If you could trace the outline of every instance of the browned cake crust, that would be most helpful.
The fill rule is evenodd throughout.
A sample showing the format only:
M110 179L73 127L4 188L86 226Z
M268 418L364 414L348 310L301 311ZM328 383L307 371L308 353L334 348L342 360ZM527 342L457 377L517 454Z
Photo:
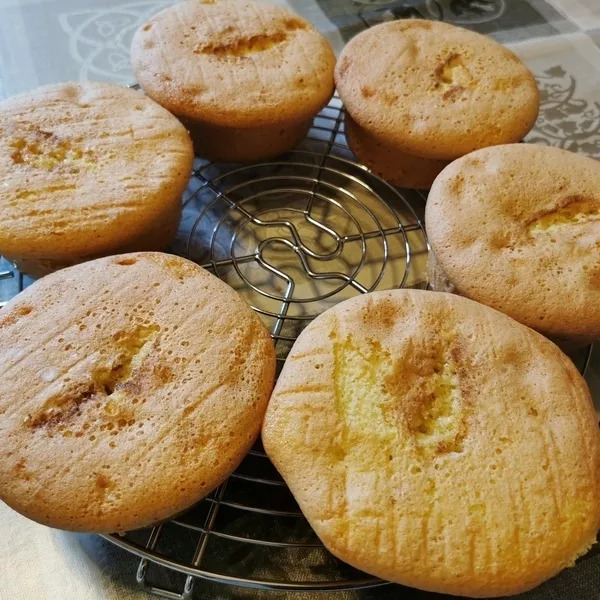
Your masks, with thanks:
M345 135L349 147L361 163L368 167L371 171L389 183L405 188L428 189L442 169L448 165L448 161L421 158L413 155L407 154L383 143L365 129L361 127L346 112L345 117Z
M532 128L538 114L539 96L534 77L514 53L488 37L445 23L412 19L395 21L370 28L353 38L342 51L335 69L336 86L348 112L357 123L384 144L403 152L428 159L450 160L481 147L518 141Z
M445 278L460 294L489 305L548 335L564 339L587 340L600 338L600 162L560 149L529 144L514 144L479 150L454 162L439 175L430 191L426 211L426 227L430 244Z
M335 57L326 39L308 22L287 9L251 0L190 0L165 9L156 15L136 32L131 50L133 68L137 79L146 93L189 124L198 154L223 160L250 160L279 153L297 143L305 133L314 115L329 101L334 89L333 74Z
M368 294L341 303L314 320L298 338L282 370L268 407L262 433L264 447L321 540L336 556L360 569L389 580L430 591L476 597L504 596L528 590L570 565L594 543L600 522L600 433L587 386L572 363L553 343L503 314L459 296L425 291L400 290Z
M184 127L164 109L141 93L110 83L84 82L52 85L0 102L0 223L0 253L14 260L24 271L37 276L58 268L107 254L136 250L163 249L169 244L177 229L181 213L181 197L190 176L193 158L192 144Z
M145 526L181 512L205 496L235 468L256 439L274 380L275 361L273 344L259 318L230 287L195 264L178 257L159 253L136 253L100 259L65 269L43 278L13 299L0 312L0 499L27 517L51 526L75 531L102 532L123 531Z

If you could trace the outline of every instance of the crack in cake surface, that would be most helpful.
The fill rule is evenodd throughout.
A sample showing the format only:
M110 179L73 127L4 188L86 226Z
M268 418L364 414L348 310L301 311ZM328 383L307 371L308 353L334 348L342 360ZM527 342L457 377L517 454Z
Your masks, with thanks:
M336 409L342 421L342 431L339 450L341 454L348 454L356 443L361 441L367 431L378 438L382 448L381 455L395 454L407 441L399 438L406 432L419 452L435 455L452 452L461 452L464 435L464 413L459 379L452 350L453 339L447 338L432 348L416 350L410 341L404 356L394 357L377 342L369 341L365 350L364 344L357 346L352 337L334 343L334 384Z
M64 168L76 173L80 167L88 167L96 163L96 158L93 151L85 148L70 139L60 138L51 132L37 129L11 138L8 143L11 152L10 157L14 164L21 164L49 171L59 168Z
M136 376L142 364L151 352L160 328L156 325L139 325L131 332L119 332L112 337L119 351L116 359L110 368L106 367L93 371L89 381L73 385L69 391L57 394L48 399L36 413L28 416L25 424L34 429L43 427L49 430L60 428L61 432L66 425L80 415L83 407L91 401L104 400L104 412L107 417L117 417L123 412L118 402L127 388L136 388ZM156 365L152 372L159 381L166 380L162 371L157 372ZM127 414L126 425L131 419L131 415Z
M207 54L219 57L240 57L255 53L263 52L288 40L289 36L288 32L307 29L305 23L297 19L287 19L283 24L283 29L270 33L264 33L245 37L241 35L230 40L217 41L198 45L194 51L197 54Z
M474 87L476 83L463 62L463 57L459 54L455 52L449 55L444 62L439 65L435 70L435 80L436 78L435 88L443 92L443 99L453 99L461 94L466 89Z
M574 195L567 197L561 201L558 208L549 210L536 215L526 223L528 232L534 235L541 232L552 230L562 226L575 225L587 223L594 221L600 221L600 202L592 198L588 198L580 195Z

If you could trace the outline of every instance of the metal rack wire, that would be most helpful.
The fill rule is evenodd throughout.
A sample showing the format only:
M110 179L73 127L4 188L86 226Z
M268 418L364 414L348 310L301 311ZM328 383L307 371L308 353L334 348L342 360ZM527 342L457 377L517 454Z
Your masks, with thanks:
M424 197L420 192L395 189L355 162L345 143L342 104L337 96L316 118L307 138L293 152L273 160L241 167L197 160L184 200L182 224L172 251L194 260L233 286L263 318L276 344L278 361L281 366L294 340L307 323L330 306L349 297L378 289L426 286L427 241L422 224ZM184 600L191 596L196 578L244 587L283 591L350 590L386 584L337 560L326 551L302 515L290 492L258 444L231 477L190 511L168 522L123 536L109 535L105 539L141 557L136 579L143 588L162 597ZM4 261L0 265L0 305L30 282ZM185 575L178 589L154 582L157 567ZM591 346L581 358L580 368L585 372L591 356Z

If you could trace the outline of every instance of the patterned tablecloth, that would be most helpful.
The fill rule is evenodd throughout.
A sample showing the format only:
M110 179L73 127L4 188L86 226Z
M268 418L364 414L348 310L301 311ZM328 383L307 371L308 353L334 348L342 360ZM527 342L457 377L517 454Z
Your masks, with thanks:
M541 92L541 111L534 130L528 135L527 141L553 145L600 159L600 0L287 0L279 0L312 21L326 35L337 53L354 34L372 25L399 18L415 17L443 20L490 35L516 52L535 73ZM133 81L128 50L133 31L149 16L174 2L163 0L0 0L0 99L42 84L65 80L97 79L129 84ZM145 594L134 587L135 559L94 536L80 536L54 531L27 521L0 505L0 599L49 598L68 600L146 598ZM600 551L597 547L573 567L536 590L519 597L525 600L600 600ZM351 600L395 598L420 599L446 598L395 586L363 591L339 593L334 598ZM226 598L282 598L282 594L243 590L204 584L197 586L195 597ZM596 352L587 375L595 399L600 399L600 352ZM0 290L0 301L12 294L7 286ZM290 594L292 598L304 599L306 594Z

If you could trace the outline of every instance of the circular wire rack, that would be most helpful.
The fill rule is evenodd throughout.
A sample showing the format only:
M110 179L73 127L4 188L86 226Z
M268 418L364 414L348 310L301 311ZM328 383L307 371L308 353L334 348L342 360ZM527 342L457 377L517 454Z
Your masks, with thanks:
M427 242L422 222L425 197L420 191L395 189L354 161L345 141L342 103L337 96L315 119L307 137L294 151L276 159L246 166L211 163L198 159L183 200L183 219L172 250L202 265L237 290L263 319L275 343L279 368L300 331L321 312L344 299L378 289L426 288ZM154 527L104 538L140 557L136 580L145 590L167 598L183 600L190 597L197 579L250 588L285 591L350 590L387 584L383 581L360 572L333 557L318 540L280 476L258 443L234 473L220 486L188 512ZM2 259L0 266L0 305L31 282ZM176 586L159 583L160 572L181 574ZM585 373L592 351L591 346L577 358L580 370Z

